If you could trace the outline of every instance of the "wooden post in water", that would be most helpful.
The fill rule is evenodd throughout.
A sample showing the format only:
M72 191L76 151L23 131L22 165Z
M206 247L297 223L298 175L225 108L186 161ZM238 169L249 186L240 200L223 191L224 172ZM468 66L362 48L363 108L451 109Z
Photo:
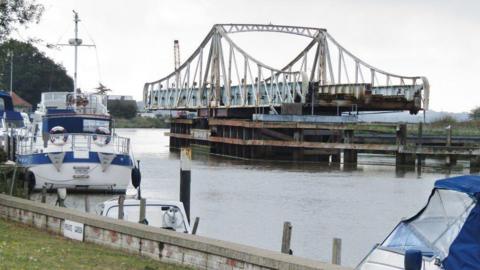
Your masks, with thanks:
M47 187L44 185L42 188L42 192L41 203L46 203Z
M118 219L120 220L124 219L124 203L125 197L124 195L120 195L118 199L118 206L119 204L118 211Z
M450 125L446 127L447 132L446 141L446 145L447 147L451 147L452 145L452 126ZM446 165L448 166L455 165L456 163L456 157L452 155L447 155L446 158Z
M146 219L146 200L147 199L144 198L140 199L140 206L139 223L140 223L148 225L148 223Z
M180 201L183 203L187 218L190 223L190 208L191 174L191 148L181 148L180 167Z
M339 238L335 238L333 239L332 248L332 264L340 265L341 263L341 258L342 240Z
M287 221L288 222L284 222L283 228L282 241L281 252L285 254L293 254L293 253L290 248L291 238L292 231L292 227L291 223Z
M197 231L200 219L199 217L196 217L194 222L192 230L192 234L194 234L195 235Z
M423 146L423 122L419 122L418 125L418 138L417 149L419 149L421 150ZM416 156L417 162L417 171L419 175L421 174L421 170L423 161L423 156L419 154Z

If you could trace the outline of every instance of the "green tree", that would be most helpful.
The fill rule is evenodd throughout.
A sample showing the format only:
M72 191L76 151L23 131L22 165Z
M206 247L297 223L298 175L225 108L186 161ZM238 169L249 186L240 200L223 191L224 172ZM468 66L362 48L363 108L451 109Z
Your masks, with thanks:
M64 67L56 63L41 52L31 44L14 40L9 40L0 45L0 88L7 89L10 83L10 59L7 52L13 52L13 91L35 106L40 100L41 92L64 91L72 91L73 87L73 82L72 78L68 76Z
M471 113L470 114L470 118L473 120L480 120L480 105L479 107L472 109Z
M0 43L7 39L12 30L15 30L18 25L26 25L33 22L38 23L43 12L44 8L42 4L37 4L35 0L0 0Z
M108 109L113 118L121 118L130 119L135 117L137 113L137 106L135 101L133 100L109 100L107 106L108 104Z

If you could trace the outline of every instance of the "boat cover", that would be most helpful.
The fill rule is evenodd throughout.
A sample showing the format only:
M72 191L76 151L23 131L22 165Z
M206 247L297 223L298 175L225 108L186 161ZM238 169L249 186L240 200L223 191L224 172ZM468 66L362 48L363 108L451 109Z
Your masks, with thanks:
M465 176L460 176L443 179L435 181L435 188L442 189L454 190L460 192L466 193L472 196L475 196L475 194L480 193L480 175L463 175Z
M469 270L480 269L480 204L477 203L468 216L462 228L457 236L450 246L448 256L444 259L443 264L444 269L449 270L457 270L455 269ZM442 180L438 180L435 184L436 188L455 190L461 192L467 193L477 198L477 202L480 197L480 175L470 175L468 176L460 176Z

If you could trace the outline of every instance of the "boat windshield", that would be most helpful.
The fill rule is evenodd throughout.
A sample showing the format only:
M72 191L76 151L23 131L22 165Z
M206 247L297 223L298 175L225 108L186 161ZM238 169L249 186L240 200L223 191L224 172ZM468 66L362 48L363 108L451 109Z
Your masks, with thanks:
M146 218L148 225L161 228L170 229L179 232L188 232L185 223L181 210L176 206L170 205L166 205L146 204ZM139 205L124 205L124 219L133 222L139 222L140 209ZM111 206L107 211L106 216L114 218L118 218L118 206Z
M431 197L427 206L415 217L400 223L385 241L382 245L383 247L392 248L401 252L411 249L417 249L422 251L426 255L430 255L444 259L448 254L449 247L457 236L470 212L475 204L475 199L464 193L450 190L436 189Z

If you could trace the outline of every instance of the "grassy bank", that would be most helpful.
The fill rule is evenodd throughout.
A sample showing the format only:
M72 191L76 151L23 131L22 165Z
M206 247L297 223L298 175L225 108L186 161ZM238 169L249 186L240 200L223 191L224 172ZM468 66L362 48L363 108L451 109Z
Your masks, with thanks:
M65 239L59 236L50 234L25 225L0 219L0 259L1 269L139 269L143 270L152 269L188 269L175 265L171 265L158 262L153 260L100 246L88 243L84 243Z
M164 118L158 118L142 117L138 116L130 119L116 118L115 120L115 124L116 128L165 128L169 127L169 124L165 121L168 119Z

